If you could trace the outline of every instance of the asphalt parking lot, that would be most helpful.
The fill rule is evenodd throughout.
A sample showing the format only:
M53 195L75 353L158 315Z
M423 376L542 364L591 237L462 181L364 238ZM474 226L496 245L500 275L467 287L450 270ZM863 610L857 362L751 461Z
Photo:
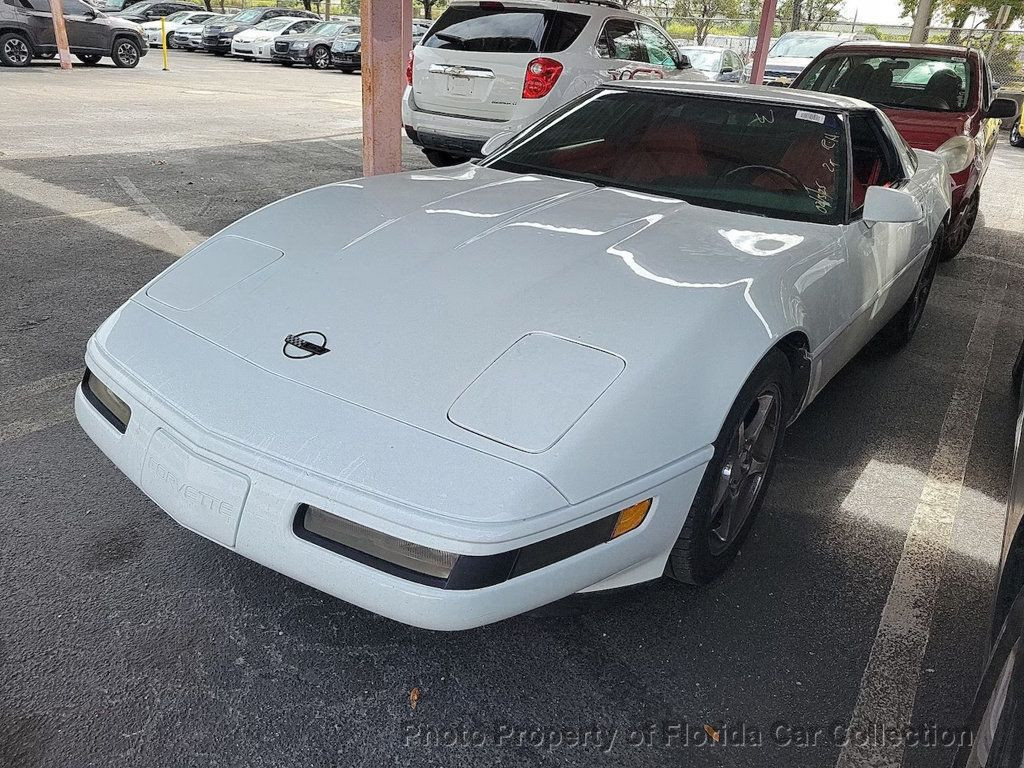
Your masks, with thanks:
M1024 330L1024 206L1018 193L1024 155L1002 141L986 182L978 228L960 258L941 266L922 326L907 349L892 357L867 350L846 368L792 428L769 497L737 562L721 580L702 590L662 582L604 599L589 599L454 635L414 629L352 607L252 563L178 527L106 460L75 424L70 404L87 338L112 309L191 246L247 212L295 191L360 174L359 77L177 53L167 74L152 54L134 72L101 66L62 74L52 62L0 74L0 482L4 529L0 545L0 766L592 765L944 765L952 755L938 747L845 746L835 737L836 724L866 730L910 721L923 734L961 729L983 661L1010 466L1013 423L1009 376ZM408 146L406 167L422 167L420 154Z

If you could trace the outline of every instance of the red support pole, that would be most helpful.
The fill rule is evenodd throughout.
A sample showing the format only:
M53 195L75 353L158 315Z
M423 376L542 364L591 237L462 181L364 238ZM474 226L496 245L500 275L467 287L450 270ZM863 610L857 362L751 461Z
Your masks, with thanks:
M775 16L777 0L764 0L756 44L752 61L750 84L762 84L766 59L771 40Z
M405 66L407 54L404 49L403 17L406 0L361 0L363 139L363 167L365 175L372 175L401 171L401 101L405 83Z

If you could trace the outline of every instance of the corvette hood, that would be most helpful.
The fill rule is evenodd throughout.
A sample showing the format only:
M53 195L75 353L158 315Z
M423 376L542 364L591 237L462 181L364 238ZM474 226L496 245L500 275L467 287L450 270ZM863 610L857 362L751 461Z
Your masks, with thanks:
M547 451L602 398L637 387L668 356L684 352L693 361L714 360L734 333L766 347L773 319L758 306L762 289L778 298L780 277L788 268L837 249L835 229L699 208L675 200L546 177L517 176L471 165L441 171L413 173L329 185L290 197L240 220L171 267L132 299L264 370L427 431L512 456ZM285 343L286 336L307 332L330 351L309 356Z

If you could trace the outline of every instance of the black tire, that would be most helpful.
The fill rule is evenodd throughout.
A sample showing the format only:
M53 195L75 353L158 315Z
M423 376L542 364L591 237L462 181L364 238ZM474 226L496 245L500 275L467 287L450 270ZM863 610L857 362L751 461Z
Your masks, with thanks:
M357 68L349 67L339 67L340 71L346 74L354 74L357 70Z
M316 46L310 54L310 66L315 69L320 70L324 70L330 68L331 64L331 56L330 49L326 46Z
M423 149L423 153L430 164L436 167L446 167L456 165L465 162L465 158L461 157L437 150L431 149Z
M57 56L56 52L50 52L46 53L37 53L34 58L45 60L52 60Z
M17 32L9 32L0 35L0 65L11 67L24 67L29 65L33 57L32 47L27 38Z
M940 252L940 260L944 262L952 259L960 253L973 230L977 219L980 203L980 189L977 189L967 202L964 212L954 225L947 229L945 239Z
M99 62L102 56L98 54L76 54L76 57L85 65L90 66L94 65Z
M1019 128L1019 121L1014 123L1009 134L1009 143L1014 147L1024 147L1024 137L1022 137Z
M248 62L252 62L254 57L248 56L239 57L244 61Z
M776 464L792 408L791 369L785 354L775 348L760 362L740 391L714 444L715 452L706 469L685 523L669 556L665 573L675 580L694 585L707 584L723 572L734 560L762 504ZM752 446L745 447L745 440L755 428ZM740 447L740 424L744 426L744 447ZM742 501L736 509L725 510L736 501ZM737 520L732 521L732 512L737 512Z
M285 67L289 67L293 66L294 62L288 61L283 61L278 63Z
M216 56L221 57L227 56L227 52L225 51L215 50L211 52Z
M120 68L133 68L137 66L141 58L142 54L141 48L138 42L131 38L125 37L120 37L115 39L112 49L112 58L116 66Z
M905 346L913 336L923 315L937 269L944 241L944 230L941 226L936 234L917 282L911 295L897 313L878 333L877 341L883 350L893 353Z
M172 40L174 32L169 32L166 36L166 48L169 50L175 47Z

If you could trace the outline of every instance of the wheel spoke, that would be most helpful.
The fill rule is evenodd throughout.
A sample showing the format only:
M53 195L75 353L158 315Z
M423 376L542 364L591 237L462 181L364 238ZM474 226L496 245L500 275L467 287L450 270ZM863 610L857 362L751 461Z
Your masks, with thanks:
M775 400L774 396L770 393L766 393L759 396L757 400L758 405L757 410L750 424L747 428L747 446L752 446L756 444L771 413Z

